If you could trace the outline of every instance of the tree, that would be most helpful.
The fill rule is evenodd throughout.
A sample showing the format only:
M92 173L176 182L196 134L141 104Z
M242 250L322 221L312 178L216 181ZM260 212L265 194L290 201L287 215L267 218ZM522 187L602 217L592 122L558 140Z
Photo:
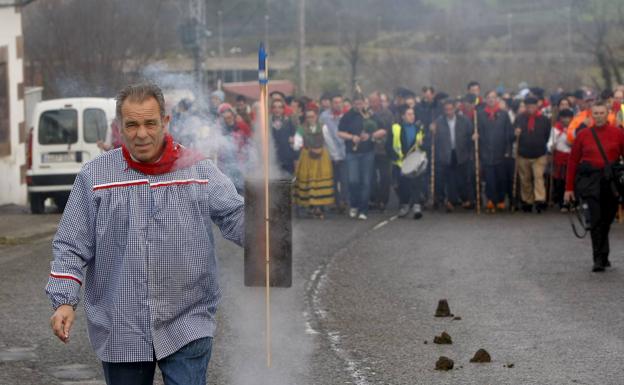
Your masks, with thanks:
M168 24L163 19L163 0L137 0L130 2L119 0L104 1L96 0L49 0L44 2L36 2L25 9L24 28L27 67L32 71L40 71L48 97L89 96L111 96L122 85L127 82L126 74L140 70L151 59L157 55L167 43ZM141 9L140 15L135 11ZM174 29L173 36L177 37Z

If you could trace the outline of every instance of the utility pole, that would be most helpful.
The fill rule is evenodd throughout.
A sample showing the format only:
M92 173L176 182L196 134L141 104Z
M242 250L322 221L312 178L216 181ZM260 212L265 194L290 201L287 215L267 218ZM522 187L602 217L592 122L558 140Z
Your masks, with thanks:
M299 93L303 96L306 92L306 84L305 61L305 46L306 42L305 29L305 0L299 0L299 13L298 17L299 35L299 41L297 53L298 55L298 67Z
M203 66L205 58L204 39L206 35L205 10L205 4L204 0L190 0L189 7L189 18L193 24L194 42L193 52L194 68L195 81L198 86L203 86L204 77L203 74Z
M509 51L512 56L513 54L513 34L512 25L513 15L512 13L508 13L507 16L508 26L509 46Z
M265 5L264 27L264 43L266 51L266 52L270 54L269 37L269 23L270 19L269 12L269 0L266 0Z
M220 58L224 58L224 52L223 31L223 12L222 10L218 10L217 14L218 18L218 27L217 25L218 31L218 54Z
M571 6L567 6L566 8L567 12L567 45L568 55L572 55L572 36L571 25L572 11Z

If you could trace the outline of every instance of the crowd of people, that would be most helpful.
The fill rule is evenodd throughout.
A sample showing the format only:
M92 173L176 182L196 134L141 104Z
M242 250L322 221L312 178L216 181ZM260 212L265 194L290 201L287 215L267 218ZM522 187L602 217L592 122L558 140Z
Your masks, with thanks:
M576 135L594 123L590 107L598 100L606 103L608 123L621 128L624 117L624 87L597 93L585 88L570 92L559 89L548 97L543 89L520 84L519 91L513 93L496 90L483 93L479 82L473 81L467 84L467 93L460 97L452 97L431 87L423 87L419 95L409 89L397 88L391 96L378 90L366 95L357 92L351 100L340 94L324 94L318 99L287 96L280 92L271 92L269 121L275 160L284 178L293 179L293 198L300 215L323 219L328 210L366 221L369 210L386 210L393 192L398 196L398 217L422 218L425 208L448 211L481 209L488 213L519 209L523 211L541 213L552 204L565 213L568 209L564 196L569 158ZM225 102L222 91L214 91L211 97L211 113L224 135L233 139L236 153L219 155L225 173L233 179L240 192L243 188L248 147L259 128L258 103L251 104L241 95L233 104ZM177 106L172 118L172 131L176 137L176 117L189 110L187 100ZM422 169L417 172L406 172L404 162L412 163L416 162ZM182 142L190 140L182 135L175 138Z

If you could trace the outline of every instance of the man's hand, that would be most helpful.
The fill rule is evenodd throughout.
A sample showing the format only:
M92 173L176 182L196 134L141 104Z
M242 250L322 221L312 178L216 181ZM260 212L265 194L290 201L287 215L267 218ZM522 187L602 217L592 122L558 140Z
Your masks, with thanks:
M352 137L352 142L355 144L359 144L359 143L361 140L360 136L354 135Z
M564 196L564 202L566 203L570 203L574 201L575 201L575 196L574 191L565 191Z
M476 142L477 141L479 140L479 135L476 131L472 136L472 140Z
M55 335L64 343L68 343L69 341L70 330L73 324L75 317L75 312L72 306L68 305L60 305L57 309L53 315L50 320L52 329Z
M433 135L435 135L437 128L437 126L435 122L432 122L430 126L430 130Z
M522 131L522 129L520 128L516 128L515 131L515 136L518 137L521 135Z
M370 134L366 133L367 132L362 132L360 136L361 141L366 141L370 139Z

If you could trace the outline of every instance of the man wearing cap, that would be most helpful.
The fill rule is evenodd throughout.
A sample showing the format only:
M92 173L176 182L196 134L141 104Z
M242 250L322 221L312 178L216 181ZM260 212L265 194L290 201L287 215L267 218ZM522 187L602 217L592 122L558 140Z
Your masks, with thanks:
M542 115L538 105L538 100L534 97L530 96L525 99L527 111L518 118L515 123L515 134L518 138L518 156L517 158L523 208L524 212L531 212L534 204L538 213L546 209L546 193L544 175L548 161L546 153L547 151L547 143L550 136L551 126L549 119Z
M124 147L107 152L85 164L77 176L52 246L54 258L46 290L55 311L50 322L54 333L63 343L68 343L82 286L89 335L92 346L102 364L107 385L152 385L156 364L161 369L165 384L204 385L216 326L215 313L221 296L212 228L216 223L225 238L242 246L244 234L244 202L232 183L210 160L177 144L168 133L169 116L165 114L163 92L155 85L141 84L124 88L117 97L117 118L121 125Z

